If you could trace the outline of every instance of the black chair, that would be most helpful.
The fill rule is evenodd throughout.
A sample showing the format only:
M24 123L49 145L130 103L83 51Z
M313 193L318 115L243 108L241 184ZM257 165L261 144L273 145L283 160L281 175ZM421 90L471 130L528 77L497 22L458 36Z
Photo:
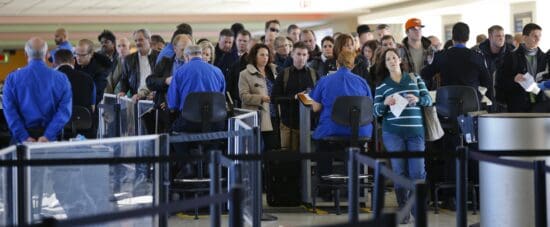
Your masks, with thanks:
M86 132L92 129L92 115L90 109L82 106L75 105L73 106L71 118L69 122L65 126L62 132L61 138L66 139L74 137L81 132Z
M187 132L175 132L180 135L185 134L210 132L213 130L220 130L212 126L217 123L225 123L227 116L225 97L222 93L214 92L194 92L196 93L191 93L186 97L181 115L181 118L190 124L190 126L184 130ZM199 161L196 166L196 176L192 178L173 178L174 186L171 190L174 192L183 193L193 193L196 198L202 193L209 193L209 178L204 173L204 163ZM204 143L198 143L198 153L203 154ZM198 219L198 209L195 209L195 219ZM206 141L207 145L211 145L214 141Z
M364 137L359 137L359 127L370 124L373 120L373 102L371 98L366 96L341 96L336 99L333 106L331 117L334 122L351 128L351 137L329 137L322 139L331 143L341 144L342 148L349 147L360 147L370 140L370 138ZM316 197L320 188L328 188L334 192L334 201L337 215L341 214L340 207L340 190L347 188L347 184L348 178L347 174L338 173L322 176L321 177L322 182L320 182L313 188L312 201L313 210L316 211ZM372 177L365 175L360 175L360 189L369 188L372 193L372 181Z
M460 145L462 146L464 141L463 136L460 132L459 124L457 118L462 115L466 115L470 112L474 112L479 111L481 107L478 92L473 87L465 86L445 86L438 88L436 98L436 106L441 125L445 132L457 133L460 137ZM440 182L434 184L434 213L439 213L439 190L444 189L456 188L455 182ZM470 182L469 183L469 190L472 192L473 214L476 214L477 202L477 194L476 190L479 186Z

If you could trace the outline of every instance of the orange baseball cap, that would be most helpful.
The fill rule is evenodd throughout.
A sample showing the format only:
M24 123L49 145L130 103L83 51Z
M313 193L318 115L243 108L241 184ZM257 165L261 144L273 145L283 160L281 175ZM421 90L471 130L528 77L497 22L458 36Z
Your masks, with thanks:
M415 27L419 27L423 28L424 26L423 24L422 26L421 20L417 18L412 18L408 19L405 25L405 31L407 31L411 28Z

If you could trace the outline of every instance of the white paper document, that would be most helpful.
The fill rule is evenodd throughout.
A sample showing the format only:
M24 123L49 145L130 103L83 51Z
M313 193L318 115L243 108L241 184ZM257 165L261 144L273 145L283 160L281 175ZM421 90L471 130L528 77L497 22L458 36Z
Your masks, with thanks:
M396 103L395 104L390 106L390 110L394 116L399 117L408 104L408 100L403 97L397 93L396 93L391 96L395 99Z
M538 86L535 82L534 77L529 73L527 73L523 75L524 80L518 83L524 88L525 91L530 92L534 94L538 94L540 92L540 88Z

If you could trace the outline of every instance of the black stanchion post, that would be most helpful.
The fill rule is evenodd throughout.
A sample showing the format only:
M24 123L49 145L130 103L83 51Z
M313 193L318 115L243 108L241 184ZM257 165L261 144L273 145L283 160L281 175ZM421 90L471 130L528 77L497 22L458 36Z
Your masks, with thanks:
M160 168L159 172L160 178L160 183L159 198L160 204L168 204L170 195L169 190L170 185L169 168L170 163L166 162L162 162L158 164ZM169 157L169 141L168 134L162 134L159 138L160 157ZM159 222L159 227L164 227L168 226L168 220L169 214L165 213L160 215Z
M387 213L381 214L379 218L375 218L376 221L375 226L384 227L397 227L398 225L397 218L397 214L393 212L391 213Z
M414 207L415 205L415 227L423 227L428 226L427 217L427 207L426 203L427 199L427 187L426 183L422 181L423 182L417 182L415 185L415 191L416 201Z
M467 196L466 189L468 188L467 183L467 170L468 152L468 148L464 146L461 146L456 149L458 154L456 160L456 200L456 227L467 227Z
M121 106L119 103L115 103L113 109L114 107L115 119L115 126L116 128L115 133L115 137L120 137L121 135L121 115Z
M214 196L219 194L220 190L220 185L219 181L220 181L219 161L221 152L217 150L210 153L210 159L210 196ZM210 212L211 226L216 227L221 225L221 207L219 203L214 203L210 205Z
M546 192L546 176L545 169L546 165L544 160L539 161L534 161L534 181L535 203L535 227L547 227L547 206L546 201L547 203Z
M243 188L239 185L235 185L231 191L231 198L230 217L229 216L230 222L230 227L242 227L244 223L243 216L243 197L244 192Z
M373 199L374 203L373 206L373 210L374 218L381 218L382 214L382 210L384 206L385 193L384 186L385 182L385 178L384 175L382 175L381 171L384 164L380 161L376 161L375 174L374 198Z
M41 224L39 225L42 227L54 227L59 226L59 225L56 219L52 217L48 217L43 219Z
M17 145L16 149L17 155L17 186L18 190L17 195L17 206L18 204L17 213L18 220L17 225L19 226L23 226L27 225L27 219L29 214L28 211L31 208L28 205L29 191L27 183L27 167L23 166L23 162L26 158L27 148L25 145Z
M348 150L348 179L349 177L348 184L348 207L349 223L354 224L358 222L358 194L359 189L358 174L358 164L355 158L355 154L360 150L355 147L349 147Z

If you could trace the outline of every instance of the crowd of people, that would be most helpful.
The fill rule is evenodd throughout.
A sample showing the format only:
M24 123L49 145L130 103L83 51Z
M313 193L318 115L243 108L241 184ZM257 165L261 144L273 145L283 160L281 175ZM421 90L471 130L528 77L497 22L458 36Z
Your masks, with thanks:
M70 118L73 105L87 108L94 116L93 127L87 132L86 137L94 137L97 129L97 107L106 92L139 100L153 100L160 115L156 131L163 133L191 130L194 126L182 120L178 114L183 108L186 96L193 92L221 92L237 107L260 111L263 150L297 150L300 139L299 130L298 94L309 93L314 102L313 111L320 112L313 139L319 142L318 149L323 152L339 149L323 142L323 138L333 136L350 136L350 129L333 122L330 115L335 97L356 95L372 97L374 114L380 120L383 145L387 151L408 151L421 152L425 150L424 129L421 107L430 106L434 102L428 92L441 86L456 85L470 86L480 91L479 96L487 96L486 110L490 112L545 112L550 109L550 102L543 92L538 93L527 91L520 85L530 73L541 89L550 88L548 78L549 52L545 53L539 48L542 28L533 22L524 26L519 43L508 42L502 26L491 26L486 37L479 36L476 45L471 48L466 47L470 34L468 25L459 21L452 28L452 38L443 45L436 36L425 37L421 29L426 25L418 18L411 18L404 23L406 37L400 42L396 41L389 26L381 23L372 31L368 25L358 25L356 32L335 34L322 38L319 47L315 31L290 24L284 36L278 19L265 22L265 33L261 38L253 37L240 22L221 30L217 42L194 37L192 27L186 23L179 24L168 42L144 28L134 31L131 38L135 42L136 52L130 52L130 39L118 37L106 29L96 37L101 48L96 52L94 40L80 39L73 48L69 40L68 31L62 28L55 31L55 47L49 53L47 43L39 38L33 37L24 45L29 64L9 74L3 88L3 108L12 137L12 143L55 141ZM423 159L394 160L391 165L397 174L416 179L426 179L426 168ZM409 103L400 116L396 116L389 108L397 102L394 94L399 94ZM404 206L409 192L396 184L396 193L399 205ZM375 132L370 124L359 129L360 136L370 137Z

